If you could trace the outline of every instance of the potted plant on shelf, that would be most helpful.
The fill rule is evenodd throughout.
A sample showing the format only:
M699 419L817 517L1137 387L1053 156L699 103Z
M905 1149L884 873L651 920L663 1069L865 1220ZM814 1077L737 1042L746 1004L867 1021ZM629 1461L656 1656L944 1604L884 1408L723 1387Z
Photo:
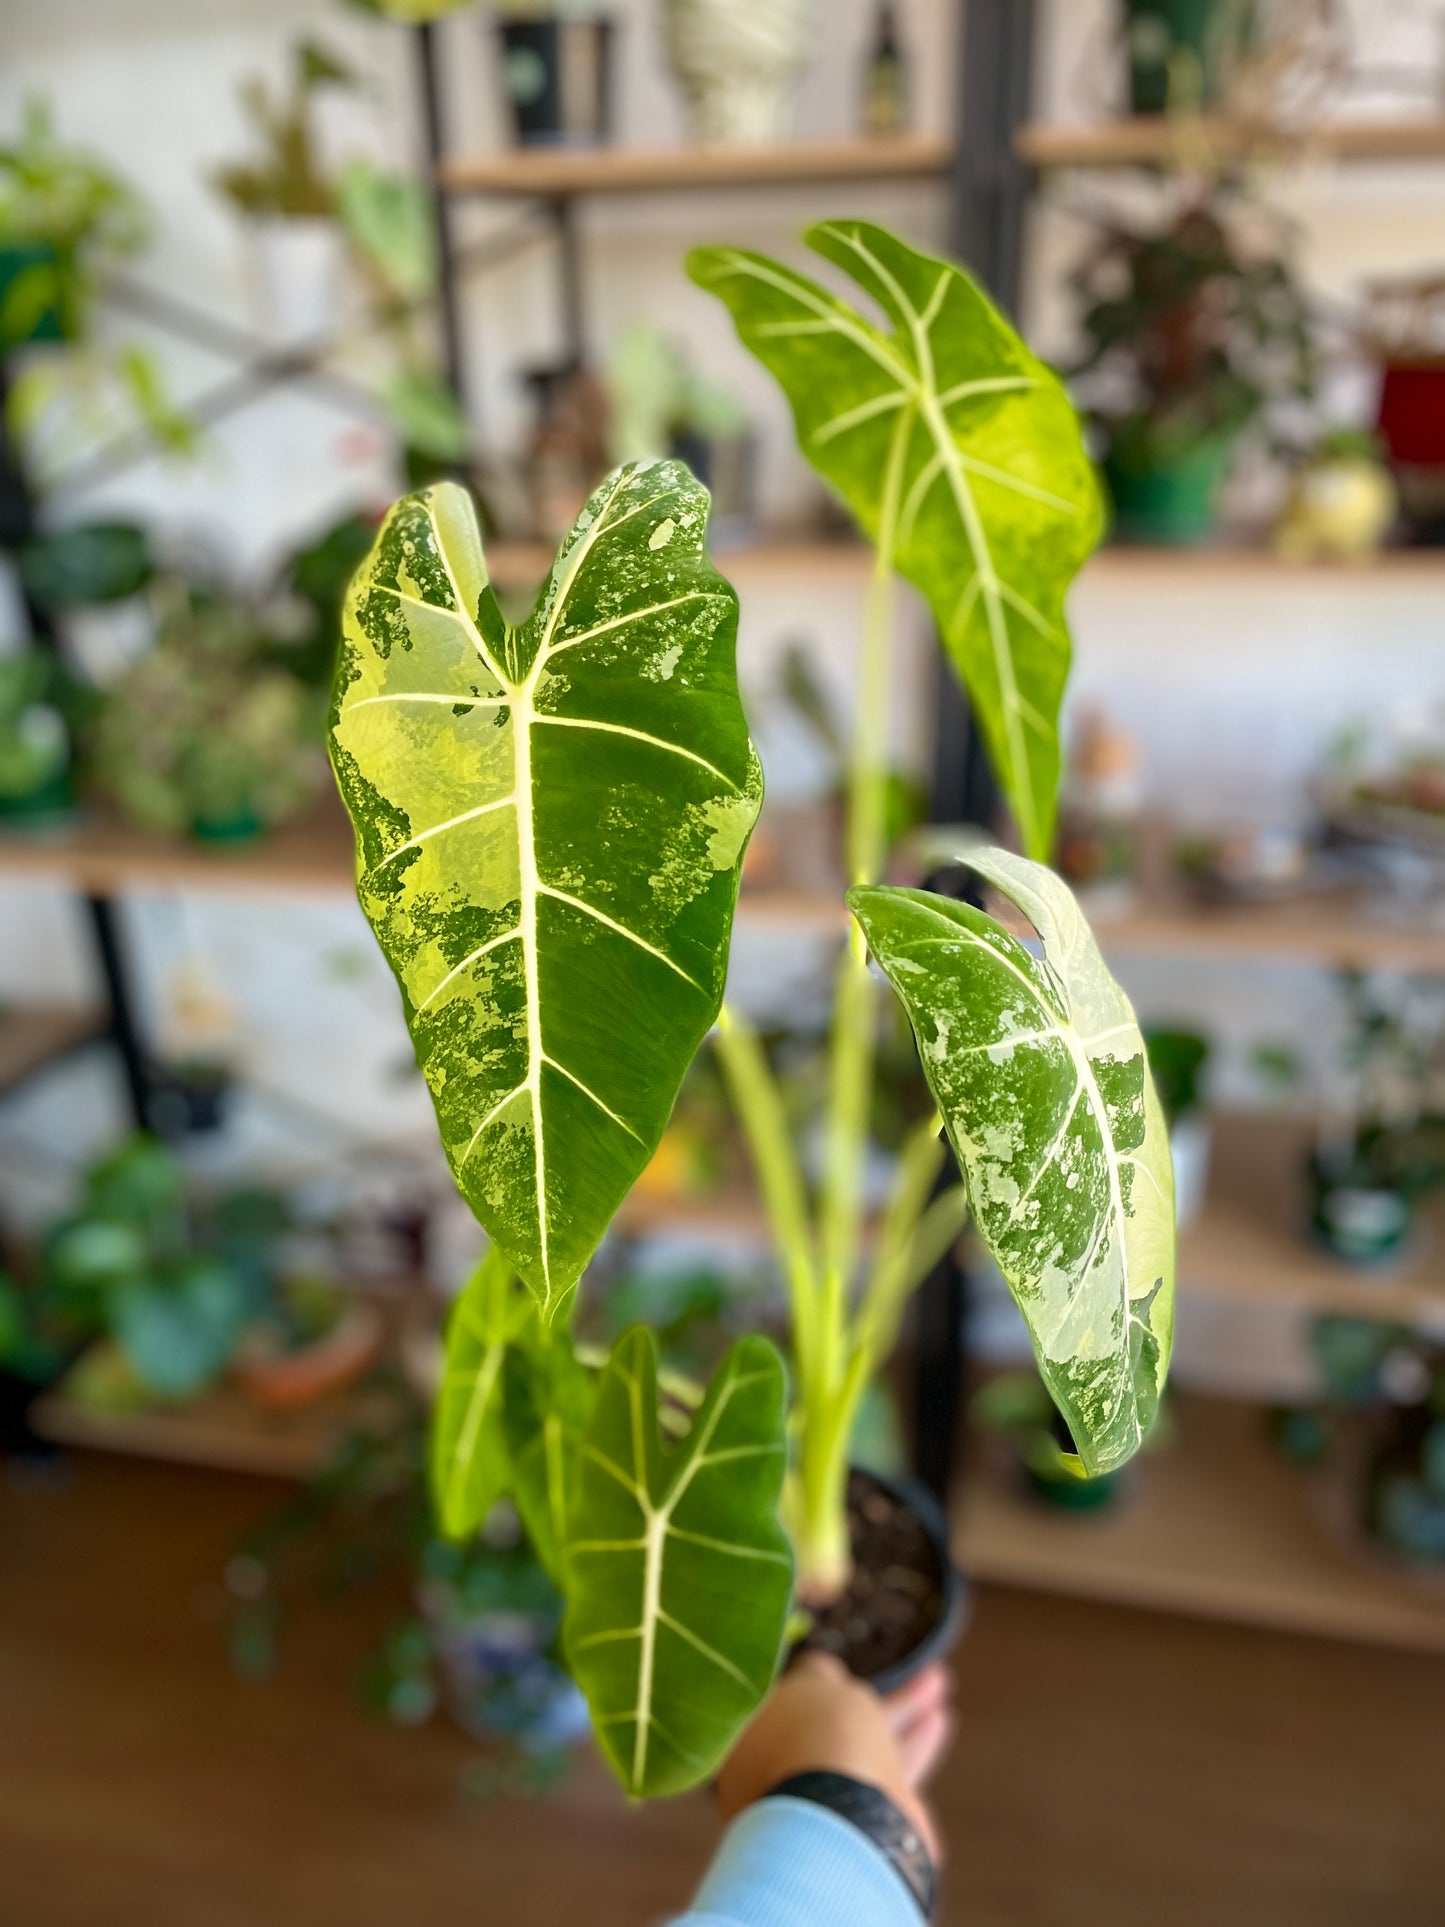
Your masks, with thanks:
M789 133L794 92L808 46L809 0L663 0L663 25L668 56L687 101L693 139L701 144L748 145L783 141Z
M25 108L19 139L0 148L0 352L30 343L74 340L84 332L93 291L93 277L99 264L133 253L145 240L148 224L143 206L132 190L97 158L59 142L44 102L32 99Z
M1118 1499L1130 1467L1092 1477L1080 1476L1071 1436L1037 1375L1023 1372L1001 1372L988 1379L971 1401L970 1415L980 1430L1004 1442L1031 1495L1049 1505L1068 1512L1091 1512L1110 1506Z
M238 601L167 576L153 584L159 632L154 645L108 689L91 739L94 780L133 819L147 828L228 843L248 840L294 816L316 793L322 769L317 739L318 700L279 660L256 615Z
M335 189L317 151L313 114L316 94L325 86L350 86L352 71L320 44L304 39L294 50L290 91L278 98L255 75L241 86L241 101L261 147L255 159L227 164L214 171L214 185L245 218L253 247L258 300L266 327L282 341L316 340L336 326L344 245L337 223Z
M1279 233L1245 244L1242 205L1231 189L1219 188L1192 200L1160 226L1141 226L1127 218L1107 217L1073 281L1086 346L1073 371L1102 439L1104 467L1114 505L1117 534L1128 540L1186 544L1204 541L1214 529L1218 493L1243 431L1264 421L1268 411L1313 393L1315 369L1310 310L1293 276Z
M1181 1229L1195 1220L1204 1204L1212 1139L1212 1123L1205 1104L1204 1077L1212 1049L1206 1037L1184 1029L1150 1026L1144 1033L1150 1066L1168 1128L1175 1184L1176 1224Z
M1079 1469L1096 1476L1127 1460L1153 1422L1170 1350L1173 1279L1172 1185L1165 1129L1137 1024L1068 891L1047 869L1059 768L1058 713L1069 657L1063 596L1101 527L1094 477L1066 394L964 272L860 221L815 226L808 244L878 301L886 326L778 262L732 249L702 249L688 261L789 395L802 447L874 541L849 768L847 848L854 926L838 963L823 1174L811 1191L757 1034L722 998L740 867L763 787L736 688L736 596L705 554L707 494L676 461L630 463L600 485L563 543L535 610L516 628L501 616L468 497L449 484L399 502L352 586L331 718L332 762L357 830L359 899L394 970L454 1176L493 1243L454 1312L432 1442L442 1523L465 1537L507 1491L567 1602L563 1646L606 1754L633 1795L665 1794L706 1778L771 1682L794 1601L821 1615L854 1583L848 1528L848 1439L862 1395L891 1350L910 1292L961 1232L966 1204L1024 1311L1044 1380L1071 1428ZM778 1349L757 1332L738 1338L705 1388L660 1377L654 1336L632 1328L597 1369L569 1335L577 1286L615 1211L654 1153L690 1059L716 1025L714 1048L752 1156L791 1310L794 1401ZM968 903L879 883L886 808L885 753L894 573L923 590L972 703L1028 856L959 836L959 859L998 890L1027 940ZM861 1187L879 998L870 952L908 1012L937 1111L910 1132L866 1255ZM916 1628L915 1661L936 1643L939 1622ZM851 1593L868 1644L865 1574ZM945 1183L945 1130L964 1177Z
M75 1329L106 1338L83 1357L65 1380L65 1397L92 1407L134 1409L156 1400L186 1400L210 1386L228 1366L248 1324L266 1304L271 1291L276 1241L285 1220L272 1194L241 1190L203 1203L189 1196L183 1168L173 1152L153 1138L136 1135L102 1157L87 1173L75 1209L50 1230L42 1253L41 1294Z
M1194 109L1218 103L1224 93L1233 67L1250 39L1254 24L1255 0L1125 0L1125 44L1128 58L1131 110L1136 114L1161 114L1167 110Z
M1437 985L1423 982L1394 991L1348 971L1340 978L1349 1024L1343 1053L1344 1090L1309 1157L1310 1222L1316 1236L1338 1257L1360 1265L1389 1263L1408 1251L1415 1233L1418 1202L1445 1180L1445 1007Z

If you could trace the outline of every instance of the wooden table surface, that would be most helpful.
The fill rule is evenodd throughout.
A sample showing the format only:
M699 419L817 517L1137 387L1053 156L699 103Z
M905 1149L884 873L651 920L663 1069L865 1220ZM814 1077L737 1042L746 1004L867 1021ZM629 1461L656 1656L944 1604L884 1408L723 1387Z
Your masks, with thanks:
M653 1927L684 1901L715 1836L705 1795L631 1812L589 1759L549 1798L479 1802L460 1791L470 1747L444 1724L403 1732L368 1717L353 1690L358 1663L405 1604L391 1595L340 1612L316 1607L296 1623L273 1681L245 1685L227 1670L217 1579L238 1536L284 1496L284 1488L232 1475L78 1453L43 1487L10 1474L0 1485L0 1919L20 1927L572 1927ZM941 1920L961 1927L1425 1927L1440 1920L1445 1864L1438 1791L1445 1754L1445 1661L1005 1591L985 1591L957 1661L963 1733L937 1793L953 1856Z

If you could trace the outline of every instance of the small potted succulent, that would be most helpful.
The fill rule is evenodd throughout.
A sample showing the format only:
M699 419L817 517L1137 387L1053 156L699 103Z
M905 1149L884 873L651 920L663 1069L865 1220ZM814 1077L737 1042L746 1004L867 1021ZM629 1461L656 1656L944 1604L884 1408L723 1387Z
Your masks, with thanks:
M1187 544L1203 541L1214 530L1218 494L1243 431L1263 421L1270 410L1312 394L1316 374L1309 308L1292 274L1280 233L1245 240L1245 207L1233 190L1220 186L1189 201L1160 226L1117 217L1106 220L1073 278L1085 348L1073 371L1102 441L1104 467L1114 504L1116 533L1125 540Z
M244 216L253 247L258 299L265 326L282 341L322 339L334 328L338 314L344 246L336 218L336 189L319 155L313 121L316 95L324 87L352 85L351 69L318 43L303 39L294 50L289 91L277 97L258 76L248 79L241 88L241 99L258 141L256 157L218 167L212 177L217 190Z
M254 612L226 596L165 577L152 586L159 619L156 643L109 688L91 739L94 780L128 815L147 828L228 843L249 840L296 814L316 793L322 768L316 736L317 701L280 660Z
M1092 470L1064 389L962 270L860 220L815 226L808 243L882 306L887 327L787 265L729 247L697 250L688 263L789 397L802 450L846 501L876 549L858 669L846 836L853 927L837 961L823 1157L812 1184L757 1032L722 996L740 870L763 790L735 679L736 596L706 555L707 493L675 460L626 463L592 493L524 622L503 618L469 498L447 483L399 502L352 585L331 714L332 762L357 832L359 900L394 971L454 1177L492 1241L452 1316L431 1447L441 1523L467 1539L506 1493L566 1602L561 1645L606 1755L633 1796L672 1793L707 1778L774 1678L795 1606L821 1626L848 1599L846 1656L860 1674L893 1679L949 1636L948 1550L940 1522L914 1507L909 1533L932 1614L885 1663L868 1601L876 1543L898 1558L904 1497L862 1493L850 1519L850 1438L863 1396L888 1357L912 1291L972 1219L1022 1307L1046 1386L1091 1477L1126 1462L1154 1422L1173 1333L1174 1203L1166 1129L1137 1022L1067 888L1049 871L1059 771L1058 717L1069 653L1063 598L1103 521ZM770 1337L745 1331L703 1386L661 1370L654 1333L636 1324L600 1360L572 1334L578 1289L616 1210L655 1152L690 1060L709 1037L748 1146L790 1309L793 1385ZM960 836L953 854L1005 902L1004 921L956 898L885 886L887 705L895 571L923 590L974 709L1027 856ZM935 1109L906 1134L872 1240L864 1240L865 1164L881 988L875 962L907 1014ZM945 1180L946 1133L963 1178Z

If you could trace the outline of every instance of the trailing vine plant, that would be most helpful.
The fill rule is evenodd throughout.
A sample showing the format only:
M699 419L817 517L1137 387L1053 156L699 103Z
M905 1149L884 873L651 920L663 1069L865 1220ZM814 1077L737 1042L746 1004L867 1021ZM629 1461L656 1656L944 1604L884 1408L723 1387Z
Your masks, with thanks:
M708 1776L772 1681L792 1603L833 1596L847 1578L846 1449L859 1398L892 1346L908 1296L971 1217L1024 1310L1042 1373L1092 1474L1126 1460L1152 1421L1167 1365L1172 1317L1173 1211L1167 1140L1136 1021L1065 886L1047 869L1059 771L1058 712L1070 657L1063 596L1101 528L1097 490L1068 397L964 271L862 222L833 222L805 237L879 305L885 327L788 267L735 249L701 249L688 262L787 392L803 450L851 509L876 550L863 627L847 797L850 937L837 969L824 1173L811 1193L760 1041L722 994L742 860L763 791L735 680L736 596L705 554L707 492L675 461L627 464L600 485L563 543L533 613L511 628L497 605L469 498L448 483L399 502L352 586L332 713L332 761L357 830L359 898L396 976L451 1168L491 1245L454 1310L433 1438L433 1487L444 1528L464 1537L507 1491L568 1602L563 1643L605 1751L630 1794L667 1794ZM739 1339L704 1392L666 1379L645 1328L596 1358L572 1341L569 1318L579 1280L622 1199L657 1147L688 1063L710 1033L750 1149L791 1305L793 1398L780 1354L762 1335ZM1038 938L1027 942L969 904L883 885L886 709L895 573L922 589L979 720L1026 855L971 843L957 853L1016 907ZM870 1250L864 1250L861 1185L879 992L870 953L906 1008L939 1112L907 1141ZM962 1181L939 1191L947 1133Z

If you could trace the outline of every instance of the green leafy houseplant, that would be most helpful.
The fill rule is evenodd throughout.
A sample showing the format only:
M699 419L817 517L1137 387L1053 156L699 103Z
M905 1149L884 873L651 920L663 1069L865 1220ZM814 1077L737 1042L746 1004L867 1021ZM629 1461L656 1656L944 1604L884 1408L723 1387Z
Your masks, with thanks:
M19 139L0 147L0 348L28 341L69 339L82 332L91 291L91 277L98 263L134 252L146 238L147 224L144 208L131 189L98 159L58 140L45 102L35 99L26 104Z
M1121 532L1141 539L1198 541L1212 525L1215 496L1240 434L1278 405L1313 393L1315 364L1310 310L1289 266L1282 234L1251 245L1243 236L1249 211L1233 190L1223 186L1185 206L1161 226L1143 227L1128 219L1106 218L1073 282L1085 348L1074 369L1104 440L1106 466Z
M259 141L260 151L256 159L228 164L215 171L215 185L242 213L253 217L274 215L291 218L324 217L335 212L335 192L316 152L311 113L314 95L323 86L352 84L351 71L325 48L307 39L297 45L289 93L275 99L262 80L253 76L242 85L241 99Z
M333 764L357 830L359 897L393 969L453 1172L492 1245L455 1309L432 1446L441 1521L462 1537L507 1489L568 1602L563 1645L607 1755L634 1796L672 1792L708 1775L773 1678L792 1601L836 1597L849 1578L845 1493L849 1433L863 1392L890 1349L909 1293L973 1215L1024 1309L1042 1372L1091 1474L1125 1461L1151 1423L1167 1363L1172 1316L1173 1224L1168 1148L1137 1025L1066 889L1047 869L1059 765L1057 715L1069 659L1063 595L1101 527L1096 488L1067 397L964 272L861 222L813 228L809 245L852 275L888 318L884 327L789 268L733 249L702 249L688 264L786 389L803 447L875 542L847 788L853 931L838 965L823 1176L810 1195L779 1088L751 1025L721 1001L741 861L762 797L735 676L736 597L705 555L707 494L676 461L619 468L589 499L529 617L511 628L497 606L470 502L447 484L398 503L353 584L331 718ZM638 1326L599 1359L569 1335L576 1286L615 1210L655 1150L689 1061L713 1026L721 1069L748 1141L791 1304L794 1399L776 1348L757 1334L737 1340L704 1390L660 1373L652 1334ZM1034 944L969 904L879 885L887 791L884 758L893 573L921 587L973 702L1028 856L971 843L959 853L1033 926ZM906 1008L938 1111L905 1138L893 1193L866 1254L860 1192L879 1008L870 950ZM945 1157L943 1127L964 1179L935 1193Z
M255 834L292 816L315 794L322 767L316 740L319 699L272 656L272 644L255 613L238 602L167 577L152 585L160 622L157 641L108 692L93 734L93 766L97 783L145 827L173 833L193 832L223 840Z

